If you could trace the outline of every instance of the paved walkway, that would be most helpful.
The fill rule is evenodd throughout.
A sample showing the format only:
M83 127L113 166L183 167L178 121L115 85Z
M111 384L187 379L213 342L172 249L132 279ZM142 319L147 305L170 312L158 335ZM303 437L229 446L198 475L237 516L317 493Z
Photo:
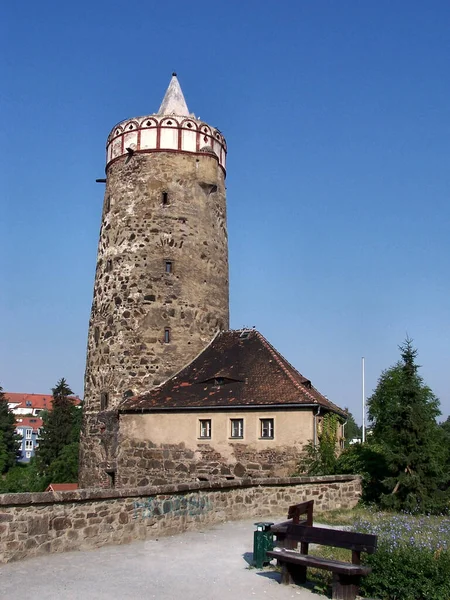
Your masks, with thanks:
M97 550L52 554L0 566L0 598L7 600L72 600L132 600L245 600L254 598L260 600L319 600L324 597L298 586L283 586L279 584L279 574L269 569L260 570L248 567L252 557L254 519L250 521L228 522L202 531L190 532L174 536L119 546L107 546Z

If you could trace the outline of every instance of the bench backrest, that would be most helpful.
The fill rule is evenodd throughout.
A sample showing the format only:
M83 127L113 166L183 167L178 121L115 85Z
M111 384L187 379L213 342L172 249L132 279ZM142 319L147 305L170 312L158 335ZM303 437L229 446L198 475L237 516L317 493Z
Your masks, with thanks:
M300 516L306 514L305 524L308 526L313 526L313 510L314 500L310 500L294 505L290 506L288 510L288 519L292 519L292 523L297 526L300 522Z
M358 552L374 553L377 546L377 535L317 527L313 527L302 525L288 525L286 538L297 542L308 543L344 548Z

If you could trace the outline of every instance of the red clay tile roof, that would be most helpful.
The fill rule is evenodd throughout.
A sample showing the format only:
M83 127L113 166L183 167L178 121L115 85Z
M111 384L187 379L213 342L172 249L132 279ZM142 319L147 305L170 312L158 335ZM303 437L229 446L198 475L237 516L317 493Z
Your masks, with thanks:
M256 330L232 330L219 332L209 345L188 365L166 382L146 393L124 400L119 407L120 412L139 411L168 408L175 409L217 407L235 407L287 405L315 405L342 415L347 414L326 398L312 386L310 381L302 375Z
M53 396L48 394L32 394L22 393L4 392L5 397L9 403L18 404L13 408L31 409L29 410L35 409L50 410L52 407ZM77 406L81 401L78 396L71 396Z
M70 491L78 489L78 484L76 483L50 483L46 489L45 491Z
M37 416L33 416L15 415L16 427L29 427L33 429L37 429L43 427L43 419Z

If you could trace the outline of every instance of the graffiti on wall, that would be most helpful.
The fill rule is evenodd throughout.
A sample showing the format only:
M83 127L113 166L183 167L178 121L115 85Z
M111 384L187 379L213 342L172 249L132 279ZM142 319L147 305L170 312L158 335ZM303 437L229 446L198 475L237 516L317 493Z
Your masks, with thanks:
M185 496L169 496L164 499L153 498L149 498L142 501L134 501L134 510L133 519L139 519L141 520L167 514L178 516L195 516L211 510L212 506L209 498L202 495L193 493Z

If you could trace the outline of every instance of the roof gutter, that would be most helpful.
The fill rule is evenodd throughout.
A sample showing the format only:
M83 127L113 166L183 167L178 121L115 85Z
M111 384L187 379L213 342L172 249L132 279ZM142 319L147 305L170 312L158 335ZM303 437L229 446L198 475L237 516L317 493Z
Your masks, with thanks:
M268 410L276 408L281 408L285 409L294 408L318 408L320 413L321 406L316 403L294 403L290 404L282 403L277 404L245 405L223 405L176 407L168 406L144 408L118 408L119 413L149 412L166 411L170 412L177 411L202 411L227 410L231 411L238 410L252 410L263 409Z

